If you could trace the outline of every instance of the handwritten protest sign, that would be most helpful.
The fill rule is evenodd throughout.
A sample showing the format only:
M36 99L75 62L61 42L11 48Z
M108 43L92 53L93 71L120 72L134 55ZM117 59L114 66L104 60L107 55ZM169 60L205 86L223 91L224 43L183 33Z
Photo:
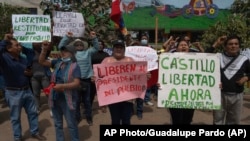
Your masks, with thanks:
M12 16L13 34L16 39L20 42L41 42L45 40L51 41L51 21L49 15L39 15L21 14L13 14Z
M141 62L119 62L104 64L97 64L93 65L94 73L96 77L96 81L95 82L97 91L97 95L99 106L101 106L119 102L123 101L132 100L130 99L140 98L144 99L145 94L146 90L147 74L147 62L143 61L139 61Z
M160 55L159 62L159 81L161 88L158 92L158 107L178 108L199 109L220 109L221 105L221 91L219 87L220 83L220 54L194 53L165 53Z
M54 11L53 14L53 20L54 24L53 29L53 35L56 36L64 36L69 32L73 33L73 37L83 37L84 33L84 28L85 30L83 15L80 13L72 12L68 12Z
M158 58L157 51L149 47L141 46L130 46L126 47L126 49L125 56L132 57L134 60L139 61L147 61L148 63L148 71L149 71L153 70L158 69Z

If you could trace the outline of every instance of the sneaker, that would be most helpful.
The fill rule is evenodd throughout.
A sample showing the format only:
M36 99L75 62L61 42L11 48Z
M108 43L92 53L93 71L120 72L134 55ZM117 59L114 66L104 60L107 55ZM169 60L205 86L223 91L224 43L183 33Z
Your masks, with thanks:
M155 105L151 102L149 101L144 103L147 105L151 106Z
M39 134L35 134L31 136L33 137L31 138L34 138L40 141L46 140L46 137L42 136Z
M15 138L14 141L22 141L22 139L20 138Z
M50 111L50 117L53 118L53 114L51 110Z

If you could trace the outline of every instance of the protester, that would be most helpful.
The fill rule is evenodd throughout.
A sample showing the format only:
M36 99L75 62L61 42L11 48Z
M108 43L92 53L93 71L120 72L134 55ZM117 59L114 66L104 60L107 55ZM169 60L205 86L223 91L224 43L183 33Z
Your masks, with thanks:
M119 124L126 125L130 125L131 123L131 118L133 106L132 100L128 101L124 101L108 105L111 117L111 124L114 125L121 125ZM125 44L123 40L117 40L113 42L113 55L109 57L106 57L102 62L102 64L108 63L119 62L133 62L134 60L130 57L126 57L125 54Z
M89 39L91 40L93 47L89 47L87 42L83 41L80 39L75 39L72 43L76 50L76 52L75 56L78 64L81 70L81 79L82 89L79 90L79 95L83 98L78 102L77 107L77 117L76 117L79 123L81 120L80 107L80 103L83 102L85 110L84 113L86 117L87 123L91 126L93 125L92 110L91 100L90 97L91 83L91 78L93 75L93 70L91 62L91 56L99 50L99 45L98 40L94 31L92 31L91 30ZM59 44L59 49L64 46L68 44L72 38L73 33L68 33L67 35L63 37L63 38Z
M151 84L151 80L148 80L148 87L145 95L144 102L146 105L152 106L155 104L151 102L152 87L153 88L156 84ZM150 45L149 44L149 38L148 34L145 33L141 35L140 43L142 47L143 46L154 48ZM154 72L155 74L158 73L158 69L154 70L153 69L150 73L153 75ZM142 115L137 115L139 119L142 119ZM141 107L143 107L142 105Z
M242 110L243 102L244 86L245 82L250 81L250 64L248 58L240 53L241 41L239 37L234 35L228 37L226 36L222 36L217 39L212 46L205 51L208 52L213 52L224 43L223 51L221 57L221 83L221 110L213 110L213 124L218 125L236 125L240 124Z
M99 48L98 52L94 53L91 57L92 67L95 64L100 64L103 60L105 58L110 56L109 54L103 51L105 48L106 47L104 41L100 40L99 41ZM96 87L95 83L92 82L91 85L91 93L90 97L91 101L91 105L93 105L93 103L96 93ZM106 106L102 106L101 109L103 113L106 113Z
M33 74L31 78L31 84L33 92L34 95L36 99L36 103L38 111L38 113L40 113L40 109L41 105L40 100L41 90L49 86L50 82L50 80L51 72L50 67L47 67L43 66L38 62L39 56L41 52L41 43L31 43L34 51L35 56L34 56L32 64L32 70ZM48 59L51 49L51 45L46 55L46 59ZM52 114L51 115L52 117Z
M6 100L10 108L10 118L12 125L13 132L13 136L15 141L22 141L22 134L21 119L20 121L22 108L25 109L30 127L30 132L32 137L39 140L46 140L46 138L39 134L38 119L37 109L35 99L30 87L29 80L32 74L30 67L30 63L28 59L34 55L31 49L22 48L18 42L11 33L5 34L4 39L0 44L0 65L5 82L5 94ZM21 56L21 52L27 56L25 57Z
M171 121L173 125L190 125L192 122L193 117L194 113L195 110L193 109L176 108L169 108L169 110L171 117ZM188 52L186 53L190 52L189 44L188 43L184 38L179 38L181 39L178 39L176 43L177 43L176 46L176 52Z
M174 37L172 36L170 36L167 41L164 42L162 46L163 50L162 52L172 52L176 50L176 43L179 38L180 37L178 37L174 39Z
M158 91L159 90L155 87L157 82L154 83L153 80L154 78L152 77L158 77L155 75L158 75L158 69L154 70L153 70L149 72L152 76L147 82L147 88L146 93L144 99L137 98L136 101L136 105L137 117L140 121L143 117L143 103L147 104L146 105L152 106L155 104L150 101L151 99L151 95L154 91L155 95ZM139 44L140 46L144 46L153 48L154 47L150 46L148 42L149 38L147 34L145 33L146 34L142 34L141 37L140 42L134 42L133 45L137 45Z
M63 118L64 116L67 123L68 128L72 141L80 141L79 138L78 127L78 123L76 119L76 106L78 98L77 90L79 89L80 85L80 80L81 76L79 67L74 56L75 54L75 50L73 45L68 45L60 48L61 54L62 59L47 60L46 55L48 50L49 44L46 40L42 44L42 51L39 57L39 61L43 66L52 67L54 70L51 77L50 91L49 96L49 105L52 111L53 115L54 123L56 134L56 141L64 141Z

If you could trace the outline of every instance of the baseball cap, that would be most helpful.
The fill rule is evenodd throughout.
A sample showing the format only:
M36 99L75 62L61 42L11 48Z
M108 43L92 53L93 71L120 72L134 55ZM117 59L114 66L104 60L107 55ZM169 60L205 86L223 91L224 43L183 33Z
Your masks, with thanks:
M119 40L112 41L114 42L112 43L114 48L116 45L121 45L119 46L125 47L124 41L119 39Z

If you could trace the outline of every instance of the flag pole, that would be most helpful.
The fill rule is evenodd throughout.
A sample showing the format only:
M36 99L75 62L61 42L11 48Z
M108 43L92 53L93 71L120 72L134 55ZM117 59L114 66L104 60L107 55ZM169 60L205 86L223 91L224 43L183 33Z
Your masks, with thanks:
M155 22L155 49L158 49L158 46L157 48L158 44L158 17L156 15Z

